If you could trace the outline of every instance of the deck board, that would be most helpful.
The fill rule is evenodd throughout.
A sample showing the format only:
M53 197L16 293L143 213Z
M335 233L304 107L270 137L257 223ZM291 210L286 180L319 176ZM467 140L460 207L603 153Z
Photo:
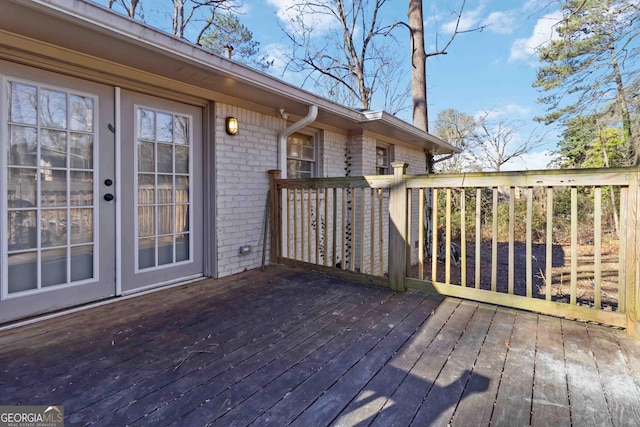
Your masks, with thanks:
M640 343L615 330L416 291L401 293L319 273L272 266L263 272L256 270L220 280L203 280L0 332L0 405L55 404L64 406L68 425L133 425L296 426L521 425L640 425Z

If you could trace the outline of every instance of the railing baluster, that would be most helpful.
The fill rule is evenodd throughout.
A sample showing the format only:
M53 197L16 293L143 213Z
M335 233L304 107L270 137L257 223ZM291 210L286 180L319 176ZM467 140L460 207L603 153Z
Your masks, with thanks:
M553 238L553 187L547 187L546 198L547 207L546 230L546 267L545 271L546 279L545 287L546 293L545 298L547 301L551 301L551 293L553 280L552 279L552 260Z
M601 229L602 209L602 188L598 186L594 188L594 244L593 248L594 252L594 308L599 309L601 308L601 263L602 259L601 255L602 245L602 233Z
M317 217L315 227L315 241L316 245L315 250L316 264L320 266L320 219L319 221L320 213L321 200L320 193L320 188L316 188L315 194L316 196L316 207Z
M346 241L347 237L346 228L347 204L347 189L346 187L342 189L342 207L341 230L342 235L341 244L342 245L341 252L341 269L347 270L348 267L346 263Z
M337 193L337 189L335 186L333 189L333 202L332 207L333 207L332 236L332 267L335 268L337 264L337 219L338 221L337 214L337 206L338 202Z
M451 188L448 187L446 190L446 201L445 224L445 283L450 285L451 279L451 214Z
M418 277L420 280L424 280L424 188L420 186L419 191L419 202L418 235Z
M626 314L627 306L627 268L626 264L627 258L628 232L627 231L628 211L630 203L629 196L629 187L622 187L620 194L620 216L619 241L619 257L618 261L619 265L618 278L618 310Z
M497 246L498 222L498 188L494 186L493 190L492 221L492 257L491 286L491 291L496 293L497 289L497 254L498 250Z
M375 191L372 187L370 193L370 203L371 207L370 212L370 274L375 274L374 264L375 266L375 220L374 222L375 214L375 201L374 197Z
M529 187L527 190L527 203L526 226L526 295L528 298L532 298L533 277L532 264L532 230L533 208L533 188Z
M437 281L438 243L438 201L438 189L433 187L432 192L433 196L432 197L433 202L432 205L432 249L431 253L432 261L432 269L431 274L433 283Z
M482 188L476 188L476 208L475 223L476 227L475 230L475 283L474 287L478 289L480 288L481 274L480 276L481 262L481 215L482 193Z
M515 187L509 187L509 233L508 240L509 238L508 249L509 250L508 257L508 293L512 295L514 292L514 263L515 258L514 254L515 236Z
M571 187L571 261L571 268L570 291L570 305L577 305L577 278L578 238L578 220L577 216L578 212L577 205L577 187Z
M286 191L286 195L285 212L284 212L286 224L285 237L286 240L282 246L286 248L286 253L283 254L283 257L291 258L291 224L290 220L291 206L291 189L287 188Z
M356 245L356 219L357 197L357 192L355 188L351 190L352 195L351 198L351 231L350 240L351 244L350 255L350 266L352 272L356 270L355 264Z
M307 235L308 235L307 242L307 251L310 264L313 262L312 257L312 235L313 231L312 226L312 198L313 190L310 188L308 192L307 205L308 216ZM318 219L316 214L316 216L316 222ZM317 259L315 262L317 263Z
M298 212L297 193L297 189L294 189L293 198L293 210L294 208L293 217L293 221L294 231L293 235L294 245L293 243L294 249L294 255L293 259L298 259Z
M460 206L461 213L460 226L460 257L461 279L461 286L466 287L466 272L467 267L466 254L466 193L464 188L460 188L460 199L461 197Z
M383 190L378 188L378 198L379 208L378 212L379 238L379 258L380 272L380 276L384 276L384 238L383 219L384 215L383 196Z
M328 225L329 217L328 212L329 212L328 208L329 200L329 189L325 187L324 194L325 198L324 203L324 223L322 227L323 229L323 234L324 238L323 243L323 253L321 254L324 259L324 265L327 266L329 265L329 260L330 260L328 251L329 246L328 241Z
M365 238L364 234L365 226L364 228L365 214L365 189L361 187L360 194L360 237L359 235L360 241L360 259L359 268L361 273L365 272L364 268L365 264L364 262L365 248Z
M409 275L411 271L412 267L411 245L412 235L412 218L413 214L412 209L412 189L407 189L406 198L407 196L407 231L406 229L407 240L406 266L406 274Z

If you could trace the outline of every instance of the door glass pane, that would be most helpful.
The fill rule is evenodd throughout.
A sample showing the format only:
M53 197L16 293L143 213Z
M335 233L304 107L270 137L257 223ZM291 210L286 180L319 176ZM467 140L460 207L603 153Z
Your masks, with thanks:
M142 237L155 235L155 218L154 211L156 209L152 206L142 206L138 208L138 236Z
M40 168L41 195L40 199L42 207L61 207L67 205L67 170L49 169Z
M189 240L190 234L182 234L176 236L176 262L186 261L190 259L189 252L190 245L189 244Z
M175 228L176 232L189 232L189 205L176 205L175 210L176 208L176 221Z
M32 125L37 125L37 87L21 83L11 82L9 85L9 121L15 123L27 124Z
M174 141L173 139L174 144L186 145L189 144L189 130L188 125L189 121L187 117L181 116L176 116L174 120Z
M66 245L67 243L67 209L56 209L54 210L41 210L41 246L46 247Z
M70 209L71 223L71 233L70 240L71 244L89 243L93 242L94 230L94 208L79 208L77 209Z
M173 263L173 236L162 236L158 238L158 265L163 265Z
M177 146L175 148L175 172L184 174L189 173L189 147Z
M67 133L65 132L48 130L41 130L41 150L40 167L47 167L66 168L67 150Z
M78 169L93 169L93 135L85 134L72 133L71 138L70 153L71 167Z
M173 159L172 146L168 144L157 144L158 166L158 172L165 173L169 173L173 172Z
M158 194L158 203L173 203L173 175L158 175L158 186L157 190Z
M7 194L8 206L10 208L19 208L36 207L37 193L36 169L9 168L8 171Z
M151 204L155 202L155 175L149 174L138 174L138 204Z
M158 112L157 115L157 129L156 133L157 137L157 141L166 142L172 142L173 138L173 117L171 114L163 113Z
M143 269L155 266L155 238L147 238L143 239L138 239L138 268Z
M71 248L71 281L77 281L89 279L94 277L94 252L93 245L84 245Z
M70 188L71 206L89 206L94 204L93 196L93 172L75 171L71 171L70 175L71 177Z
M37 289L37 274L38 270L37 261L37 252L29 252L25 253L11 254L8 257L8 294L29 290Z
M139 108L138 111L138 135L139 139L146 140L155 140L155 112L151 110Z
M95 107L97 97L33 84L8 82L9 103L7 120L9 140L7 152L6 183L5 191L7 212L6 264L9 272L8 290L9 294L30 290L36 290L93 278L96 263L94 249L95 238L94 175Z
M37 166L37 128L18 126L10 126L9 129L10 134L9 136L10 140L8 158L8 165L27 166Z
M162 206L158 206L158 234L168 234L173 232L173 205L164 205Z
M42 251L41 259L42 285L44 287L67 283L67 248L62 248L58 249Z
M154 144L150 143L138 142L138 171L143 172L155 172L155 167Z
M37 248L37 212L34 210L10 210L8 213L8 250L12 251Z
M93 125L94 119L93 115L94 111L94 98L76 95L70 95L70 128L72 131L93 132Z
M42 126L51 128L64 129L66 128L67 112L67 94L62 92L45 89L40 89L40 120Z

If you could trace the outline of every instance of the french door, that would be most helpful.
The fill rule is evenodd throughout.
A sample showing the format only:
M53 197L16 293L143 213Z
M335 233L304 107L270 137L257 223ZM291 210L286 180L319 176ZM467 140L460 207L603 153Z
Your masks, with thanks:
M202 108L153 97L0 61L0 163L0 212L2 216L0 231L0 323L69 307L114 296L120 291L124 294L200 276L203 272L202 151ZM116 103L120 105L120 120L115 120Z
M199 276L203 273L202 150L202 108L122 90L122 156L121 160L122 180L121 200L122 218L122 292L127 293Z
M113 193L111 186L114 180L114 89L108 87L0 61L0 113L2 128L0 132L1 152L1 189L2 225L0 233L2 246L0 300L0 322L67 307L111 296L115 294L115 246L114 231L115 203L104 195Z

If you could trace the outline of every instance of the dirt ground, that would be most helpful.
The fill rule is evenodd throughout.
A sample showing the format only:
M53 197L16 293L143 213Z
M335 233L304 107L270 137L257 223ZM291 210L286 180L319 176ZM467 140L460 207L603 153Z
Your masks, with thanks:
M601 301L603 309L616 312L618 304L618 276L619 260L618 241L602 245ZM552 249L552 261L551 294L554 301L569 303L571 275L571 245L554 245ZM577 300L579 305L593 307L595 286L594 275L594 246L582 244L578 246ZM532 269L533 297L545 299L547 282L545 277L546 261L546 246L542 244L532 244ZM526 296L526 247L524 243L514 243L514 294ZM498 292L508 292L509 250L508 243L501 241L498 245L497 268L497 284ZM480 288L491 290L491 260L492 246L491 242L483 242L481 246L480 275ZM475 270L475 242L467 242L466 256L467 274L467 286L474 286ZM451 265L451 284L460 284L461 263ZM437 282L445 282L445 263L437 263ZM431 258L425 260L424 278L431 279ZM412 271L412 277L418 278L418 267L414 265Z

